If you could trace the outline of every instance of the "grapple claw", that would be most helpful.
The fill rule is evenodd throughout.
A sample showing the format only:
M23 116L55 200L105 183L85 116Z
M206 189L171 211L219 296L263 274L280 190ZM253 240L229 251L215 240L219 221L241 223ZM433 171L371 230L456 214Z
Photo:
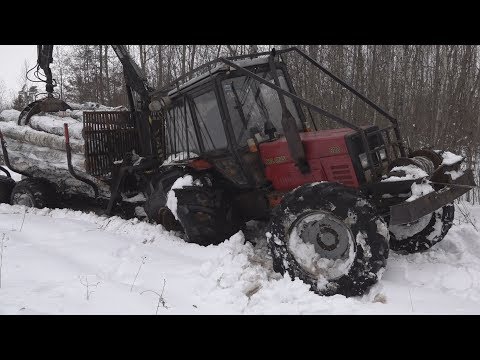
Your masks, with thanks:
M62 100L50 96L43 99L35 101L27 105L22 111L19 116L18 125L26 125L29 121L32 116L41 112L52 112L65 111L72 108Z

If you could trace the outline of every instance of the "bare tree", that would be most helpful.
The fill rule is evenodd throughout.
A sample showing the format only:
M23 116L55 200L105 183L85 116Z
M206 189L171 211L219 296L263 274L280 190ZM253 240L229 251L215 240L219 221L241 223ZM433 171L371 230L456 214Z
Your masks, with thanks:
M403 135L414 149L429 146L461 153L466 156L468 165L476 168L479 159L480 135L480 46L476 45L275 45L281 48L297 46L394 116L399 119ZM127 105L122 68L113 53L108 53L108 46L101 46L94 51L91 45L73 45L68 57L69 62L63 70L62 92L75 102L92 101L104 101L110 105ZM148 80L154 87L160 88L199 65L221 56L234 56L256 51L268 51L274 45L136 45L128 47L144 70ZM382 126L387 120L340 86L315 69L300 57L285 55L297 93L327 110L341 116L358 125L374 124ZM314 113L315 124L322 128L339 126ZM474 190L467 195L480 199L480 192Z
M0 79L0 111L1 111L9 107L11 107L10 106L7 93L7 89L4 81L2 80L4 79Z

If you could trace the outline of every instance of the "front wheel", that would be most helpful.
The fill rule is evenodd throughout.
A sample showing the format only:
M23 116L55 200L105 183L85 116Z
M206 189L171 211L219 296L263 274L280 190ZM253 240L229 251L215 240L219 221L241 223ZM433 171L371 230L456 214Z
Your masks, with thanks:
M356 189L348 188L340 184L324 182L304 185L287 194L282 201L273 211L272 218L267 235L269 246L272 252L274 270L283 274L287 273L293 278L297 277L309 285L312 290L321 295L341 294L347 296L363 295L370 287L378 281L385 266L389 251L389 232L384 220L378 216L374 207Z
M412 223L399 225L393 225L389 227L391 237L390 244L390 248L398 253L405 254L421 252L426 251L439 242L443 240L453 223L455 209L453 204L448 204L434 212L423 217Z

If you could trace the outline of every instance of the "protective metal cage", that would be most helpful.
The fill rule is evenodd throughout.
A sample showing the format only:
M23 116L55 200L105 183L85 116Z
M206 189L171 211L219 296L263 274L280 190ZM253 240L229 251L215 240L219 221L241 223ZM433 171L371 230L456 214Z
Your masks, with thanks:
M139 154L139 147L138 134L135 125L135 118L133 113L126 111L85 111L83 115L83 135L85 142L85 166L88 174L101 177L110 177L112 166L115 161L121 161L126 153L134 151Z

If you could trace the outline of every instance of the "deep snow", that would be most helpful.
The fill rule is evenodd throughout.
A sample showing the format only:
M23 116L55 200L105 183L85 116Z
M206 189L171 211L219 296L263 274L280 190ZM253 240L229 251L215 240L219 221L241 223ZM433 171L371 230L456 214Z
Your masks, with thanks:
M0 241L5 233L0 294L0 314L155 314L159 297L150 290L161 294L165 279L163 298L165 306L159 305L158 314L365 314L480 313L480 235L472 224L468 223L458 210L454 226L444 240L425 253L403 256L391 252L382 280L364 297L347 298L343 296L321 297L309 291L307 286L299 280L292 281L273 272L264 239L256 236L256 246L244 241L244 235L240 232L218 246L203 247L185 242L176 233L166 232L162 226L149 224L135 219L126 221L118 218L109 218L68 210L30 209L2 204L0 208ZM480 206L467 205L475 224L480 218ZM90 298L86 300L85 276L91 284L99 284L90 288ZM134 287L131 286L141 265Z

